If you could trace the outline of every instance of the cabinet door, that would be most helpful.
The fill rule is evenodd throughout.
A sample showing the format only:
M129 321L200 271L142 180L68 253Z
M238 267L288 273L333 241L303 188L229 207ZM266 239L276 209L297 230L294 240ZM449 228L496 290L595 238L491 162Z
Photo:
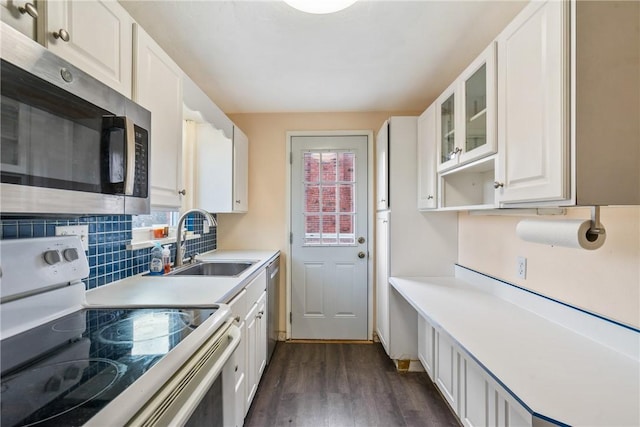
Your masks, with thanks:
M247 303L246 298L247 292L243 289L235 298L228 303L233 316L236 321L241 332L241 341L235 352L235 365L234 369L235 373L235 390L236 420L244 420L246 397L246 374L247 334L245 318L247 317Z
M388 281L389 263L389 211L385 212L379 212L376 217L376 326L378 338L389 355L390 350L389 345L389 285Z
M257 302L258 310L256 315L257 319L257 364L256 362L257 370L257 381L258 384L266 366L267 340L267 325L266 296L266 292L265 291Z
M132 28L133 20L123 7L115 0L56 0L41 3L46 5L47 29L43 42L51 51L82 69L97 79L128 97L132 95ZM67 41L62 37L55 38L64 31L69 36Z
M386 120L377 135L375 147L376 147L376 210L385 210L389 208L389 193L388 180L389 158L389 124Z
M436 165L437 159L436 150L436 107L433 103L418 119L418 133L417 150L418 172L418 209L434 209L438 207L437 198L437 178Z
M257 371L258 355L257 351L258 345L258 328L257 317L258 307L257 303L254 303L248 313L245 319L246 329L246 339L247 343L246 350L246 362L245 369L246 375L245 416L248 411L257 389L258 381L258 369Z
M470 358L461 356L460 387L460 410L459 417L463 424L468 427L485 426L490 425L489 416L489 409L491 406L491 398L490 394L493 390L483 374L481 368Z
M136 43L134 100L151 111L150 148L151 152L151 206L178 210L181 206L181 197L179 193L181 189L182 133L182 71L173 61L141 27L136 25L134 30Z
M233 191L232 210L235 212L248 212L248 147L249 141L247 137L238 127L234 126L233 135Z
M456 134L456 129L460 120L457 113L458 106L459 102L457 92L457 82L454 82L439 96L435 102L436 108L436 128L438 167L438 171L443 171L452 167L458 163L458 156L462 150L459 145L460 138Z
M418 316L418 356L425 370L432 380L434 379L434 347L435 331L433 327L426 319L421 316Z
M458 111L462 117L461 122L462 126L461 131L462 140L460 144L462 151L459 157L460 164L472 161L496 152L497 143L496 134L496 66L495 43L492 42L488 48L459 76L459 90L462 102Z
M41 16L41 11L39 10L35 0L28 1L0 0L0 13L1 21L6 23L26 36L35 40L36 36L36 28L37 18L32 17L27 11L27 7L31 9L35 9L39 17ZM31 6L26 6L27 3Z
M499 150L501 159L498 179L504 186L497 196L502 203L516 202L563 200L569 195L569 131L568 108L563 108L569 104L568 85L569 72L567 36L568 2L547 1L530 3L506 28L498 37L498 126Z
M460 413L458 404L459 386L458 382L459 372L459 355L456 346L451 342L449 338L440 331L436 331L435 373L436 384L449 404L456 414Z

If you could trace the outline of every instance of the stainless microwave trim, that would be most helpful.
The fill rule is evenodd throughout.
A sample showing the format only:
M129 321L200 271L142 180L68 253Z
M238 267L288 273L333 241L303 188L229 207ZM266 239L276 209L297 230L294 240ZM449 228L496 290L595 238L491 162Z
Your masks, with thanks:
M151 124L151 113L126 97L48 50L43 46L25 36L5 23L1 21L0 34L1 45L0 52L2 59L60 88L118 116L125 116L149 133L147 154L150 164L151 156L150 128ZM145 198L36 187L2 183L0 187L0 208L2 215L35 214L143 214L150 212L150 194ZM127 161L128 177L133 167L132 162ZM129 180L127 188L131 190L133 183ZM129 154L136 150L129 149Z

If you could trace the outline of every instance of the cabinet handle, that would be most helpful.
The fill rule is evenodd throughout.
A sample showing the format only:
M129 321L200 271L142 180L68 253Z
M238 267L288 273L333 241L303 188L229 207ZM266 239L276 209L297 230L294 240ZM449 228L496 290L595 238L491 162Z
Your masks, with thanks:
M236 200L235 202L236 204L240 204L242 202L240 200Z
M66 30L62 29L61 29L56 32L53 32L52 34L55 39L60 39L65 42L67 42L70 40L70 36L68 32Z
M31 3L26 3L22 6L18 7L18 9L21 14L25 14L25 13L31 16L32 18L37 19L38 17L38 12L35 6Z
M186 195L186 189L181 189L183 190L178 191L178 194L184 196Z
M238 323L239 324L241 320L240 316L236 316L235 318L234 316L234 321Z
M496 181L495 181L493 185L495 189L497 189L501 187L504 187L504 183L503 183Z
M256 314L256 318L261 319L263 317L264 313L264 311L259 311L257 315Z

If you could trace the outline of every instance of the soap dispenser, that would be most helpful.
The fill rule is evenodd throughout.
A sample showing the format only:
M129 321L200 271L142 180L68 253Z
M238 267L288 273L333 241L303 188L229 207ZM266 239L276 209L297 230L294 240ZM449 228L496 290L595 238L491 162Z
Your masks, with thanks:
M168 274L171 270L171 255L170 248L169 250L170 245L164 245L163 248L164 248L162 252L162 261L164 272L164 274Z
M156 243L154 247L151 251L150 270L150 275L160 275L163 273L163 269L162 248L159 243Z

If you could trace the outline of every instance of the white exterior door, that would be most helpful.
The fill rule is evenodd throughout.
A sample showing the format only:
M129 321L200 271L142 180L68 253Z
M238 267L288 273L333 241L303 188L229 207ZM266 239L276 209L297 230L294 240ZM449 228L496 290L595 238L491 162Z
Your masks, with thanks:
M362 135L331 136L292 136L291 203L291 260L292 264L291 293L291 337L295 339L343 339L366 340L368 325L368 284L367 153L368 136Z

